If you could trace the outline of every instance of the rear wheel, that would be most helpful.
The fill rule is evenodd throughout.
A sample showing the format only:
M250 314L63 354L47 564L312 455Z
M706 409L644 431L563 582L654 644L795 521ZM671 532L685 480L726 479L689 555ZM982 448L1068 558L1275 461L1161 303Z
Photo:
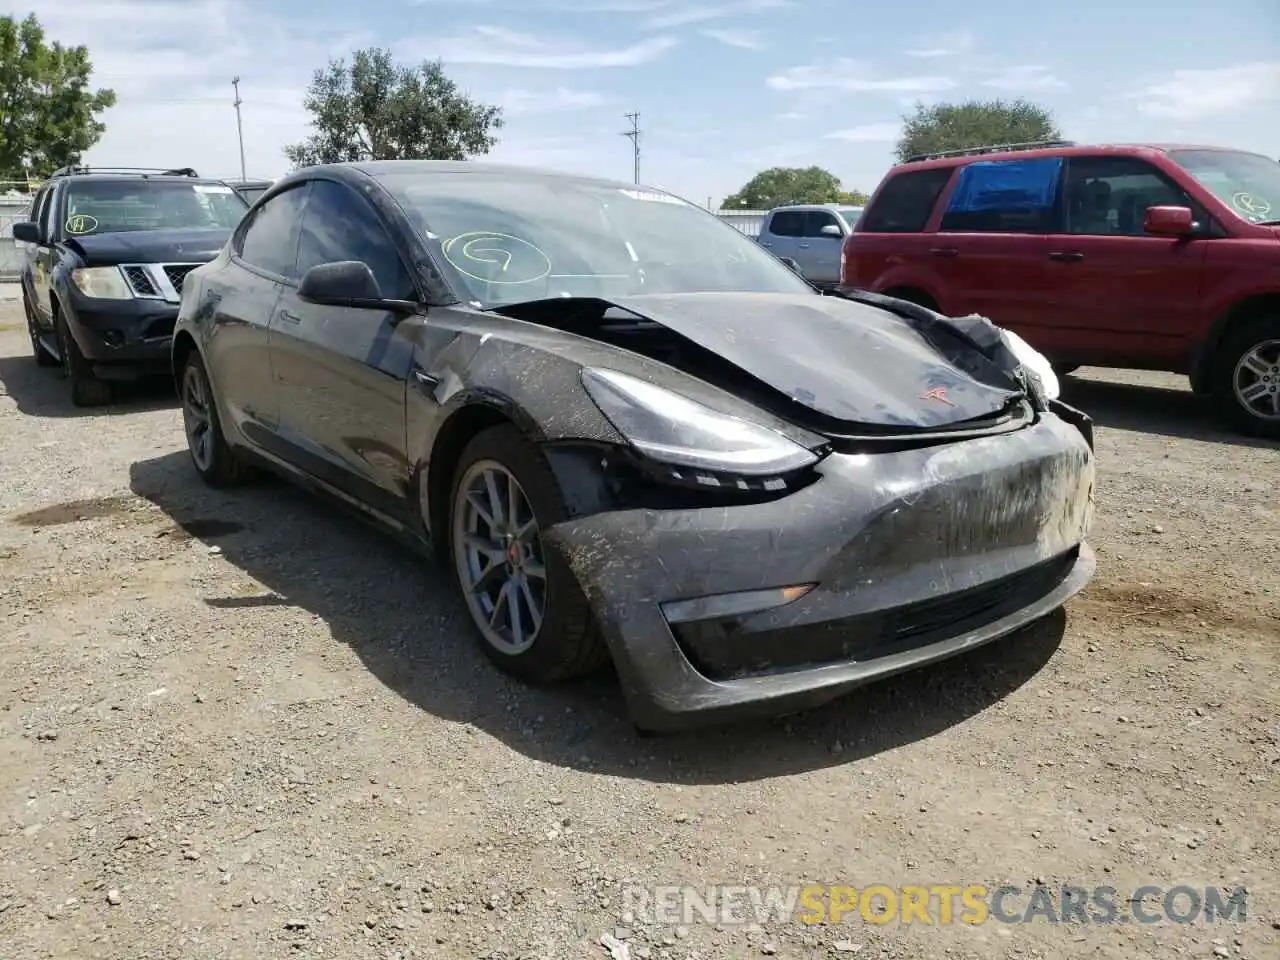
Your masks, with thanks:
M192 350L184 365L179 386L182 404L184 427L192 463L204 481L212 487L227 487L243 483L251 477L252 469L240 459L224 438L216 405L205 367L198 351Z
M1232 427L1244 434L1272 439L1280 439L1280 317L1262 317L1245 324L1230 333L1220 347L1215 357L1212 384L1212 396L1220 414Z
M24 288L22 300L34 357L38 365L42 367L55 367L60 365L60 361L42 342L39 335L35 312L28 299Z
M91 365L81 352L60 312L54 312L54 323L65 374L70 381L73 404L78 407L95 407L110 404L113 395L111 384L96 378Z
M541 452L513 426L503 425L481 431L465 446L456 467L450 504L449 534L453 573L479 637L482 650L503 671L540 684L594 673L608 662L608 651L600 636L587 600L567 563L555 551L545 550L542 531L565 518L566 513L558 484Z

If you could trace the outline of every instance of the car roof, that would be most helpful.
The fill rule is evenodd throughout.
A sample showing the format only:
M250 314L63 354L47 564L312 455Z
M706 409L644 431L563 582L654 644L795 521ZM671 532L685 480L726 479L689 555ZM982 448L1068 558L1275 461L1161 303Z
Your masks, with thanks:
M1142 142L1081 144L1069 142L1035 147L1020 147L1012 149L999 149L998 145L990 149L976 148L972 151L949 156L923 157L917 160L908 160L895 165L894 171L955 167L976 161L997 161L1027 158L1112 154L1118 156L1140 156L1188 150L1230 153L1253 153L1233 148L1210 144Z
M205 177L193 177L178 175L111 173L94 173L90 172L59 176L55 178L51 178L51 182L65 182L70 183L88 181L98 182L109 181L136 182L140 180L173 183L183 183L205 185L225 185L223 181L215 178Z
M277 182L291 181L307 174L329 173L343 179L350 177L354 171L376 179L389 174L415 174L420 176L465 174L502 176L507 179L529 181L550 180L617 189L669 192L655 187L605 178L544 168L482 161L408 160L379 160L332 163L306 167L291 173Z
M827 211L849 209L862 209L861 204L830 202L828 203L802 204L784 204L772 208L770 212L787 210L803 212L813 210Z

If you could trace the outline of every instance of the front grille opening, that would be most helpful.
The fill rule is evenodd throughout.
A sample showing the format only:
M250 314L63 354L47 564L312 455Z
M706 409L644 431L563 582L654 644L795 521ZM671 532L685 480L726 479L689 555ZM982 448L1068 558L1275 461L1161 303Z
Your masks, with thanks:
M165 265L163 269L169 281L177 293L181 295L184 282L187 276L195 267L194 265Z
M720 681L773 674L843 662L867 662L925 646L984 627L1044 597L1062 583L1074 568L1079 552L1078 547L1052 559L978 587L863 616L783 630L759 632L743 631L739 620L731 618L672 626L672 631L690 663L707 678Z
M139 266L128 266L123 268L127 280L135 293L140 296L149 297L159 296L159 292L144 268Z

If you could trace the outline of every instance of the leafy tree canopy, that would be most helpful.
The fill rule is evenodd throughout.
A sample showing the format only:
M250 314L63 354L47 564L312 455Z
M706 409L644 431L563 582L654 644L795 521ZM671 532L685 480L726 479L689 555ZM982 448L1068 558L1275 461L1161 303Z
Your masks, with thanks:
M350 63L332 59L326 68L316 71L303 102L312 117L314 132L306 141L286 147L286 156L297 167L334 162L383 159L427 159L456 160L487 153L498 140L492 133L503 126L500 107L475 102L460 92L454 82L447 78L438 60L410 68L396 64L387 50L370 48L356 51Z
M12 16L0 16L0 180L41 179L60 167L80 162L82 154L99 141L106 128L96 117L117 102L114 91L90 88L92 65L86 46L67 47L58 42L50 42L34 13L20 21Z
M912 155L974 148L984 146L1061 139L1062 135L1048 110L1023 99L1008 101L972 101L926 105L917 102L913 115L903 117L904 127L896 148L896 157L900 163Z
M860 191L844 191L840 181L835 175L817 165L804 168L774 167L758 173L737 192L726 198L721 205L722 209L765 209L793 203L846 203L860 206L868 197Z

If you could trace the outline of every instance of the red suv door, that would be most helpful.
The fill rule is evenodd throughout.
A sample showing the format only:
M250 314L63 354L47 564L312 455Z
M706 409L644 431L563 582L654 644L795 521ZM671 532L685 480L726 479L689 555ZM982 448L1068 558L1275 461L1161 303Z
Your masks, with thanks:
M1056 361L1177 369L1192 341L1203 332L1201 310L1203 267L1209 241L1201 237L1149 236L1143 227L1146 209L1155 205L1189 206L1199 223L1209 226L1209 214L1166 174L1143 158L1121 155L1069 156L1064 184L1064 220L1061 233L1050 235L1046 252L1045 299L1052 312L1050 339L1037 345Z
M972 161L961 169L938 217L928 248L934 272L942 281L939 300L943 312L956 316L975 312L1010 328L1038 347L1047 339L1043 331L1047 319L1044 298L1047 240L1048 231L1055 228L1056 200L1063 159L1056 156L1035 156L1026 158Z

